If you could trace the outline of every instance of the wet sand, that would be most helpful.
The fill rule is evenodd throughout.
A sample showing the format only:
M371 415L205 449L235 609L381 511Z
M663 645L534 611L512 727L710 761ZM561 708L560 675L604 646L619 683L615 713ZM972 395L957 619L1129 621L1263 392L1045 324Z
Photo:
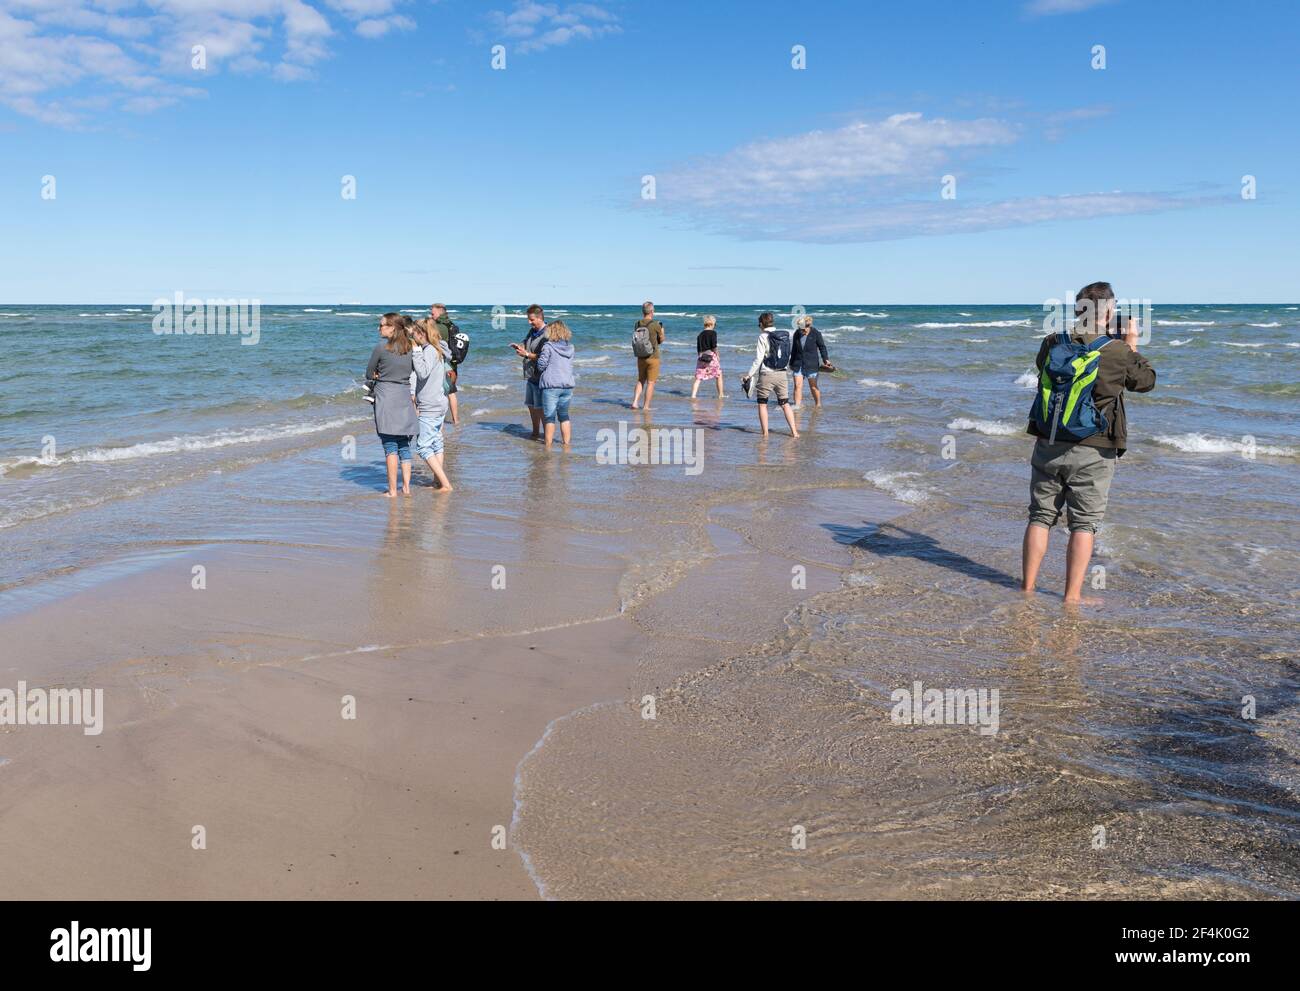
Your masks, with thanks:
M623 694L636 630L617 614L614 571L605 576L605 599L576 587L581 604L565 612L558 601L546 603L545 577L512 566L509 580L525 587L547 621L534 626L521 614L513 632L477 635L472 620L477 613L501 608L485 579L479 591L433 587L404 601L387 587L415 588L415 560L271 546L234 549L202 548L23 613L0 624L10 661L0 668L6 682L105 689L105 731L89 737L78 727L3 727L0 751L9 761L0 771L0 845L7 851L3 889L13 898L537 898L537 890L513 848L493 849L493 828L511 826L515 767L553 720L595 700ZM207 589L191 589L191 567L200 560L207 569ZM342 718L344 695L356 698L356 720ZM191 848L194 826L206 829L206 850Z

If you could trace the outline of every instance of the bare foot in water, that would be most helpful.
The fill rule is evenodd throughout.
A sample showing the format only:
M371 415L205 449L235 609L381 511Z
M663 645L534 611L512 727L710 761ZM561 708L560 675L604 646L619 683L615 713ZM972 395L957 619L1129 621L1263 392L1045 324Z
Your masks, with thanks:
M403 495L408 497L412 494L409 485L404 485L402 491Z
M450 493L455 490L449 483L448 485L442 486L437 490L440 494Z
M394 499L396 498L397 494L395 491L390 491L382 493L385 498Z
M1080 596L1075 598L1064 598L1064 605L1072 607L1099 607L1104 604L1104 600L1097 597L1092 597Z

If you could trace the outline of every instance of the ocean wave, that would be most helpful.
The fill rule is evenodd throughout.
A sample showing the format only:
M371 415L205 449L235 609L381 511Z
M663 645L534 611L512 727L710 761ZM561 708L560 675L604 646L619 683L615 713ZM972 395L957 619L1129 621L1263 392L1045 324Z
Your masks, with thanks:
M1251 450L1252 446L1243 441L1214 437L1194 432L1178 435L1157 435L1152 439L1157 443L1175 448L1186 453L1204 453L1217 454L1228 453L1241 454ZM1282 457L1294 457L1297 453L1297 449L1292 447L1264 445L1255 443L1252 450L1259 455Z
M300 312L309 313L332 313L333 309L305 308Z
M880 338L877 343L895 345L903 345L907 342L901 340L886 338Z
M603 364L611 360L610 355L600 355L600 356L589 358L577 358L573 359L573 364L580 365L588 365Z
M1220 342L1227 346L1242 348L1261 348L1267 346L1265 342L1244 343L1240 342Z
M1269 323L1248 323L1247 326L1266 329L1277 328L1282 325L1278 322L1271 322Z
M989 343L989 339L975 338L964 338L963 340L967 343L980 344L985 343Z
M333 315L356 317L370 317L377 316L377 314L358 311L335 311Z
M947 429L954 430L966 430L992 436L1008 436L1020 433L1022 428L1015 425L1000 421L984 420L975 420L962 417L949 422Z
M996 328L1029 327L1034 325L1032 319L1018 320L989 321L981 322L934 322L914 324L914 328L923 329L979 328Z
M1192 338L1180 340L1174 339L1168 342L1169 346L1174 347L1179 347L1191 343Z
M919 505L927 501L929 493L922 488L909 484L907 480L918 477L917 472L890 472L878 470L864 474L863 478L901 502L913 505Z
M505 391L509 389L509 386L504 384L489 384L487 385L472 385L458 386L461 389L476 391Z
M879 380L871 378L864 378L859 380L859 384L869 388L879 388L896 390L903 387L899 384L884 380Z
M1038 387L1039 383L1039 371L1035 368L1031 368L1015 379L1014 384L1019 387L1034 389Z
M1153 323L1158 326L1212 326L1217 323L1214 321L1192 320L1162 320L1156 319Z
M862 331L868 329L864 326L850 325L840 325L831 329L835 331Z
M96 447L52 459L20 458L15 461L24 464L38 464L44 467L55 467L70 464L95 463L108 463L185 452L191 452L284 439L318 432L356 423L364 417L346 417L313 423L303 423L219 431L206 435L176 436L162 441L149 441L121 447ZM19 465L11 461L0 464L0 475Z

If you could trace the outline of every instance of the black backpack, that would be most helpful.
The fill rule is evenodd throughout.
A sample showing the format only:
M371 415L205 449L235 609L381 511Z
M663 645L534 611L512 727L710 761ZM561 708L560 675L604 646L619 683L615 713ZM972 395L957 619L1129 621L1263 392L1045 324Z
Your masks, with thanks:
M447 343L451 364L456 365L462 362L467 355L469 347L469 336L461 331L457 324L451 323L450 330Z
M768 348L763 364L773 370L779 371L787 369L789 365L791 352L791 340L789 332L782 330L771 330L768 335Z

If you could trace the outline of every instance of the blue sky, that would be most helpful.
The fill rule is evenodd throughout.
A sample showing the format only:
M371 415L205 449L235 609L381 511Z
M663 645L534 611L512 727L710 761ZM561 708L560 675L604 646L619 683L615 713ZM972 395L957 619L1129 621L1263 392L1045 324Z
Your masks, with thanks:
M1295 62L1300 4L1198 0L955 0L546 3L476 0L0 0L0 301L144 303L176 292L277 302L632 303L649 296L667 303L1039 303L1098 278L1113 281L1121 295L1162 301L1283 302L1296 297L1298 136ZM1256 176L1257 199L1241 199L1242 176ZM342 198L342 176L356 176L356 199ZM192 67L193 44L205 45L206 69ZM492 46L505 46L505 69L492 69ZM956 198L941 197L943 176L956 177ZM792 68L793 46L805 46L806 69ZM1093 46L1105 45L1106 68L1093 69ZM641 196L645 175L655 176L654 200ZM55 198L42 198L43 176L54 176Z

